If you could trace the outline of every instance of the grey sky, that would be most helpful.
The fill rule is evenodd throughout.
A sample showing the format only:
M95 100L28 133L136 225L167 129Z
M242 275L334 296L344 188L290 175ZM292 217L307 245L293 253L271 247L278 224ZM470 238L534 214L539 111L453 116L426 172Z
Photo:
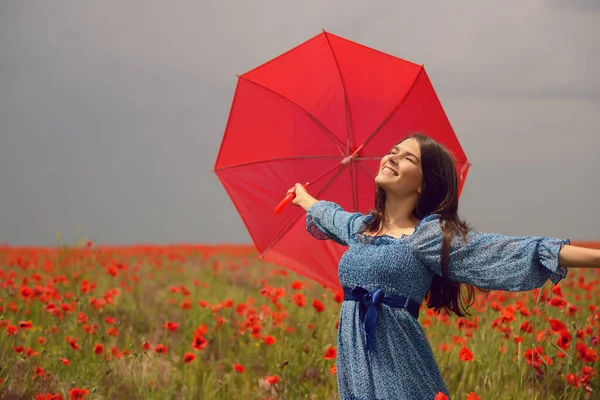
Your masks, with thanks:
M247 242L251 241L231 202L211 169L215 161L239 75L320 33L321 29L424 65L472 165L461 201L461 216L479 230L516 235L538 235L600 241L600 78L600 3L594 0L565 1L555 0L492 2L470 1L447 2L315 0L307 1L83 1L38 1L4 0L0 3L0 244L53 244L58 230L66 241L74 240L78 226L98 243Z

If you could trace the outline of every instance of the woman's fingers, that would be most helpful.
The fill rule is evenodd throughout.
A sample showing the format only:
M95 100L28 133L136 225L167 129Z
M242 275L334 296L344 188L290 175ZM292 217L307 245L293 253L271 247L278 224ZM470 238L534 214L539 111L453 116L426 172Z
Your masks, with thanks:
M307 193L304 185L300 184L301 183L296 183L295 186L295 190L296 194L305 193Z
M305 186L299 183L296 183L294 187L291 188L286 192L286 196L289 196L291 194L295 194L294 198L292 200L292 204L297 205L298 205L305 196L307 193Z

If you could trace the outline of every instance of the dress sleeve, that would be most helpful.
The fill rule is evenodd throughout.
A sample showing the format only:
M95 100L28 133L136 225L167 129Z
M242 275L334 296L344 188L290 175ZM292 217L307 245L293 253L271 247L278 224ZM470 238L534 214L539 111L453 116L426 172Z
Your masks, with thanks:
M513 237L492 233L482 233L470 230L465 240L461 237L453 237L450 248L448 273L451 280L487 289L511 291L523 291L541 287L550 279L555 285L567 275L567 268L558 265L558 255L563 245L571 243L568 239L561 239L531 236ZM434 273L441 276L441 249L443 236L438 215L430 215L421 220L422 224L412 242L414 256Z
M362 214L346 212L336 203L321 200L315 203L308 208L306 215L306 230L314 237L321 240L331 239L337 243L347 246L353 233L357 231L359 226L362 221Z

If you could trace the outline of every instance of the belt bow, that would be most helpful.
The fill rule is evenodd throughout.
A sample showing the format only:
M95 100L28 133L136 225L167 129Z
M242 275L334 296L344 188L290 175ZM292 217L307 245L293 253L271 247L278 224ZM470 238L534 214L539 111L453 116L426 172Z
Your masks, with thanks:
M386 295L382 289L376 289L371 292L361 286L356 286L352 288L344 287L344 300L351 300L359 302L359 315L361 332L365 335L366 343L366 351L372 355L374 348L375 330L379 308L382 303L395 308L405 308L416 320L418 317L420 305L414 300L406 296Z
M378 313L378 309L383 300L385 294L383 290L377 289L372 292L370 292L364 288L357 286L351 290L351 294L358 299L359 305L359 316L361 323L361 331L366 335L367 348L372 355L374 348L374 339L375 329Z

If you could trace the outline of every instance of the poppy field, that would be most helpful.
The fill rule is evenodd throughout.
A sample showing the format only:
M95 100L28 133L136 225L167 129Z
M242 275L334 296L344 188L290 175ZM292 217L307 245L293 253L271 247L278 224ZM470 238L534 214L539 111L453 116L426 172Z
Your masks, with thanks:
M342 295L280 267L259 260L251 246L179 246L95 247L91 242L73 247L39 248L0 247L0 399L337 399L336 374L336 330ZM423 305L419 319L427 334L452 399L600 399L600 270L571 269L566 279L554 287L549 280L541 290L517 293L494 291L487 294L478 292L469 317L437 315Z

